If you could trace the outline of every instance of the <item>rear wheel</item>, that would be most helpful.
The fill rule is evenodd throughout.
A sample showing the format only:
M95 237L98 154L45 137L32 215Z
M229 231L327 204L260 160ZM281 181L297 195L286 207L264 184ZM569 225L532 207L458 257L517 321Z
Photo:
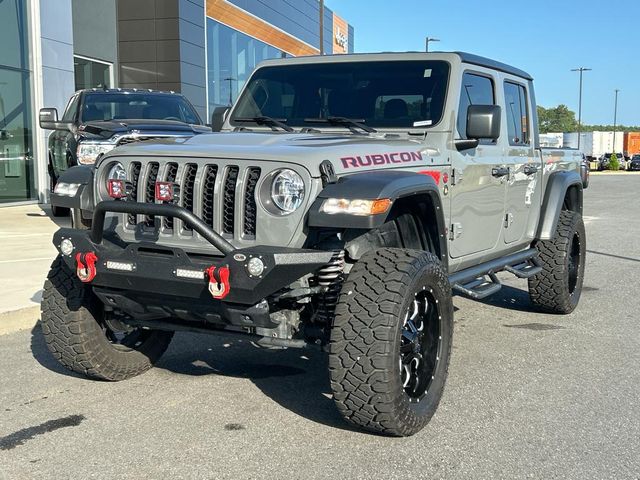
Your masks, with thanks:
M566 210L561 212L554 235L551 240L540 241L535 245L539 254L539 260L543 268L542 272L529 279L529 290L531 301L540 308L551 313L566 314L571 313L576 307L580 299L584 277L586 246L586 236L582 216L578 213Z
M428 423L437 408L444 389L450 355L453 329L453 310L450 287L444 267L434 255L425 252L403 249L384 248L365 253L352 269L344 284L336 310L330 345L330 375L334 399L340 412L347 421L369 431L396 436L407 436L417 433Z
M67 368L91 378L114 381L123 380L145 372L160 358L170 343L173 333L133 328L105 315L102 304L93 294L90 288L81 282L61 258L57 258L53 263L45 284L43 299L41 306L41 326L47 346L57 360Z

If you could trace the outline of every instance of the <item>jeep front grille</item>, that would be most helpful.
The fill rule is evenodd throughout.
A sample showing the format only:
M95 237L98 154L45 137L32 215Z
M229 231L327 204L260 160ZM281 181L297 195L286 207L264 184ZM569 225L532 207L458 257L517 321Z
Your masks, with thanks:
M129 165L129 177L133 185L129 200L151 203L155 202L155 181L170 181L179 186L180 192L178 204L199 216L208 225L228 238L244 238L248 240L255 240L257 225L257 187L261 174L261 168L255 166L241 167L224 163L216 164L161 162L154 161L146 163L133 160ZM126 227L131 230L142 226L145 230L158 229L164 234L173 236L193 235L192 230L181 222L172 218L164 218L158 223L154 217L149 215L145 216L127 215L126 220Z
M157 179L159 168L159 164L156 162L152 162L149 164L144 191L145 196L144 201L147 203L154 203L155 199L155 183ZM153 215L146 215L145 218L145 225L148 227L153 227L154 225L155 219Z

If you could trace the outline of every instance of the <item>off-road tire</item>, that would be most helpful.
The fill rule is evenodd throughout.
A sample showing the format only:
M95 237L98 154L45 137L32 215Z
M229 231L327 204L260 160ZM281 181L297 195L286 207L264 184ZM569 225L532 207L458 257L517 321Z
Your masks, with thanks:
M90 288L82 283L59 256L53 263L45 283L41 311L41 326L47 346L55 358L68 369L91 378L112 381L124 380L140 374L151 368L169 346L173 332L152 331L147 334L141 343L132 348L114 344L108 340L100 323L103 311L101 303L93 294Z
M428 423L436 410L443 392L450 357L453 329L453 310L450 285L444 268L436 256L422 251L391 248L382 248L367 253L353 266L343 286L335 312L335 317L330 339L329 362L331 387L338 410L348 422L371 432L394 436L408 436L417 433ZM433 317L439 330L436 362L427 392L418 401L410 399L404 388L401 376L400 346L405 315L419 293L430 295L435 306Z
M529 279L528 283L530 297L533 304L544 311L559 314L567 314L572 312L578 304L581 295L584 277L586 246L586 237L584 224L581 215L575 212L563 210L560 214L556 230L551 240L539 241L534 245L538 251L538 259L543 269L540 273ZM571 267L572 258L579 262L573 273Z

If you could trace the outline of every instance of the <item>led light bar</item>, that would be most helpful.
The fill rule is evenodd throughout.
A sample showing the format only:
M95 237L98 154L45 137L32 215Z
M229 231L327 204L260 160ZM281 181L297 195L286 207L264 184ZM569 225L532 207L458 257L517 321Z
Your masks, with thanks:
M114 270L123 271L127 271L131 272L135 269L135 265L133 263L125 262L111 261L107 261L106 264L107 269Z
M205 275L204 271L199 270L195 270L183 269L178 268L177 270L176 268L175 274L177 277L193 279L204 279Z

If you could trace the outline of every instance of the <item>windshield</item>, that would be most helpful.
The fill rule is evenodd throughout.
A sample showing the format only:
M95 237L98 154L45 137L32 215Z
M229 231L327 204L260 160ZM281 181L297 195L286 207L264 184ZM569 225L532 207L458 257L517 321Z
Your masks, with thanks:
M132 93L96 93L87 93L84 98L81 115L81 122L138 119L171 120L192 124L201 124L200 118L188 102L181 95Z
M263 67L255 72L239 100L230 120L233 125L247 125L234 120L258 117L270 117L285 121L289 127L326 126L325 123L307 121L316 118L341 117L362 120L367 126L377 128L425 128L436 124L442 119L449 74L449 64L442 61L373 61L369 62L328 63Z

